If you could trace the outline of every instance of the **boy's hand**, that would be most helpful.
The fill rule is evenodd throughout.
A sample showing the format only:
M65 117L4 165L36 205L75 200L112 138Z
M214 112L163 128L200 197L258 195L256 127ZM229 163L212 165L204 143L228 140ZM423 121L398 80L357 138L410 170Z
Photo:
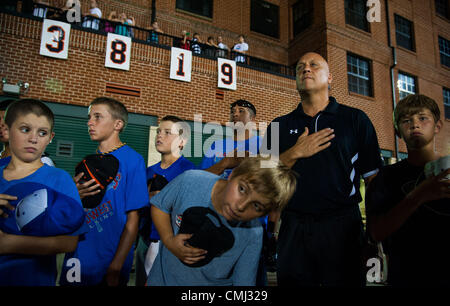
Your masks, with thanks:
M7 212L7 210L13 211L14 209L14 208L10 203L9 205L9 201L17 200L17 197L5 194L0 194L0 217L6 218L9 216Z
M169 250L178 258L182 261L187 264L193 264L205 258L206 250L201 249L190 246L186 241L191 238L193 234L179 234L172 237L167 241L166 245Z
M421 204L432 201L442 199L450 199L450 181L448 178L446 181L445 177L450 174L450 169L446 170L436 176L432 176L425 180L410 193L409 196L414 198L417 202Z
M85 174L82 172L78 174L78 175L74 177L74 181L78 190L81 199L82 199L87 196L95 195L101 191L99 188L100 186L96 183L94 179L89 180L91 181L84 182L80 182L81 177Z
M239 152L239 156L238 155L238 153L237 148L233 150L231 154L232 155L228 154L218 163L222 163L224 168L227 169L231 169L237 167L243 160L245 158L249 156L249 152L248 151L244 151L244 154L246 154L242 157L240 157L241 154L242 156L242 152Z

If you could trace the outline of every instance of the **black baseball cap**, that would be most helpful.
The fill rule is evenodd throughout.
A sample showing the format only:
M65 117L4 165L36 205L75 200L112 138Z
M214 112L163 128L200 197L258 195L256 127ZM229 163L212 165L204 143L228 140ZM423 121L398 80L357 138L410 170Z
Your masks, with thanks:
M246 100L240 99L230 104L230 108L232 108L237 105L242 107L246 107L251 109L256 116L256 109L254 105L248 101Z
M115 178L117 174L119 166L119 162L117 158L110 154L92 154L87 156L75 167L75 176L82 172L85 173L81 179L83 181L89 181L93 178L100 187L100 192L94 195L85 197L81 200L84 208L94 208L100 204L106 192L106 188Z
M233 247L235 239L231 230L222 223L217 213L208 207L198 206L193 206L184 211L181 222L179 233L190 234L194 234L187 241L190 246L206 250L205 258L193 264L188 264L182 261L183 264L192 267L200 267L209 263L213 258L221 255Z

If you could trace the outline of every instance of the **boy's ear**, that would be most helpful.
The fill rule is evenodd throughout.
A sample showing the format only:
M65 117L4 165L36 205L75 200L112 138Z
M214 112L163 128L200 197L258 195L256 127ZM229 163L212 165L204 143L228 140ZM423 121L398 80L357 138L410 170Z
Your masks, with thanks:
M115 122L114 127L116 130L120 132L123 128L124 126L124 122L122 120L118 119Z
M436 122L435 127L435 134L438 134L443 126L443 123L441 119L440 119Z
M50 140L49 143L51 143L55 135L55 132L52 132L50 136Z
M5 138L9 139L9 129L8 125L5 124L4 127L4 129L3 133Z

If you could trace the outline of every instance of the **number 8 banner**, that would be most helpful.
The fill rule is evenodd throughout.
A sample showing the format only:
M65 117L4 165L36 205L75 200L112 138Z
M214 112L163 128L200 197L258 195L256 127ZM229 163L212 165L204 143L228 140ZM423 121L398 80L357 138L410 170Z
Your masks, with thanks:
M43 23L40 50L40 54L45 56L63 59L67 59L69 46L70 34L71 25L70 24L57 21L53 20L45 19Z
M221 58L217 58L218 64L218 87L232 90L236 90L236 65L235 61Z
M107 40L107 44L105 60L105 67L114 68L124 70L130 70L130 62L131 48L132 42L130 37L115 34L111 33L108 33Z

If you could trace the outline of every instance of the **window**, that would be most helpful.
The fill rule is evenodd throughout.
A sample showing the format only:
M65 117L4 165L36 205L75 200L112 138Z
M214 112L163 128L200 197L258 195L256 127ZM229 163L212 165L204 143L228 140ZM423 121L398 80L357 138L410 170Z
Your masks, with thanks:
M399 98L402 99L410 94L416 94L415 77L414 77L400 72L399 71L398 76L397 86L399 90Z
M412 22L398 15L395 15L396 38L397 44L397 45L412 51L415 51L414 42L413 27Z
M297 35L307 28L312 24L313 16L313 1L299 1L292 6L293 22L293 33L295 37Z
M450 67L450 41L443 38L439 36L438 39L439 44L440 60L441 64L445 66Z
M449 19L450 14L449 11L449 7L448 0L435 0L435 6L436 14L437 14L448 19Z
M450 119L450 89L446 88L443 88L443 97L444 103L445 115L445 119Z
M346 23L363 30L369 32L369 27L368 22L366 17L367 11L366 0L345 0L345 17Z
M269 36L276 38L279 38L279 6L269 3L265 1L257 0L251 0L251 23L250 30Z
M363 95L368 96L372 96L372 90L370 66L370 61L361 57L351 54L347 54L347 64L348 84L348 88L350 92L354 92Z
M176 0L176 8L179 9L199 15L210 18L214 17L213 16L213 0Z

